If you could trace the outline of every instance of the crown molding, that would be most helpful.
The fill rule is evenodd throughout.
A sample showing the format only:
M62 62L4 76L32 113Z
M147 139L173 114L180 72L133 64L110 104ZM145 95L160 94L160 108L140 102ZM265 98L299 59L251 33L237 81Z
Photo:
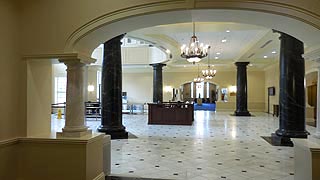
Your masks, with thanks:
M42 54L26 55L22 56L23 59L28 61L31 60L47 60L49 59L53 62L51 63L67 62L72 60L76 60L84 64L90 64L96 62L96 59L90 57L84 54L78 53L64 53L62 54Z

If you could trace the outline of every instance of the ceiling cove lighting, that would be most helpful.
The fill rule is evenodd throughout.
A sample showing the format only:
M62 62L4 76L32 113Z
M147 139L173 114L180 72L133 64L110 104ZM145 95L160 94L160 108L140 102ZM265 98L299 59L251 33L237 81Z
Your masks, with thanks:
M195 24L193 21L193 36L191 37L189 45L187 47L184 43L181 47L181 56L182 58L186 58L187 61L192 63L194 64L201 61L201 59L207 56L208 55L207 51L208 47L208 45L204 45L203 43L199 43L199 41L196 35L195 34Z
M199 72L199 63L198 66L198 76L195 78L194 78L193 82L197 83L205 81L204 80L204 78L202 77L200 77Z
M202 76L206 79L208 80L213 78L216 74L216 70L211 68L210 65L210 52L209 50L208 57L208 68L204 70L202 70ZM210 51L210 46L208 48Z

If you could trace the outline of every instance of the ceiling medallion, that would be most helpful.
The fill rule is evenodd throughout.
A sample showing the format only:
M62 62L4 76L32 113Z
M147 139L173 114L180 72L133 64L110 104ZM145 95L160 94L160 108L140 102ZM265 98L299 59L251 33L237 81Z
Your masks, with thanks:
M208 54L208 68L204 70L202 70L202 75L205 79L209 80L213 78L216 74L216 70L215 69L211 69L210 62L210 52ZM207 48L210 50L210 46ZM213 65L212 66L213 68Z
M201 61L201 59L207 56L208 55L207 51L208 49L208 45L204 45L203 43L199 43L199 41L196 35L195 34L195 24L193 21L193 36L191 37L189 45L187 47L184 43L181 47L181 56L182 58L186 58L188 62L190 62L194 64Z

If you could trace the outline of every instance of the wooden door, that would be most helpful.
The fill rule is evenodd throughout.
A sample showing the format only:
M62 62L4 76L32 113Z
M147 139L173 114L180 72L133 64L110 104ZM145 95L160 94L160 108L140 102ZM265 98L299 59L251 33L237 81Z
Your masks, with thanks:
M317 84L313 84L315 85L308 86L308 101L309 105L315 108L314 111L314 119L316 119L317 113Z

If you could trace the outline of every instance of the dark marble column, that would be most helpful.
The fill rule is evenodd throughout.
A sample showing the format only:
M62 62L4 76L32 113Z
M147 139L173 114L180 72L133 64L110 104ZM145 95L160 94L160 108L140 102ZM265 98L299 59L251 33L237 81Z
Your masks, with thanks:
M301 56L304 52L304 47L303 43L297 39L287 34L280 32L274 31L280 33L280 77L279 107L280 107L279 125L279 129L272 135L272 143L275 145L281 145L294 146L289 138L307 138L308 133L305 128L305 92L304 83L305 69L304 58Z
M151 64L149 65L153 67L153 101L154 103L163 102L163 84L162 71L162 67L165 66L166 66L166 64L158 63L156 64Z
M101 103L102 109L102 116L101 125L98 129L99 132L105 132L106 134L110 134L112 139L123 139L128 138L128 133L122 123L122 76L121 53L121 44L120 40L123 38L124 34L116 37L104 43L104 56L102 66L102 83L101 81L102 93Z
M235 64L237 67L237 85L236 104L236 110L234 114L236 116L251 116L251 115L247 109L247 68L246 68L249 63L250 62L236 62Z

